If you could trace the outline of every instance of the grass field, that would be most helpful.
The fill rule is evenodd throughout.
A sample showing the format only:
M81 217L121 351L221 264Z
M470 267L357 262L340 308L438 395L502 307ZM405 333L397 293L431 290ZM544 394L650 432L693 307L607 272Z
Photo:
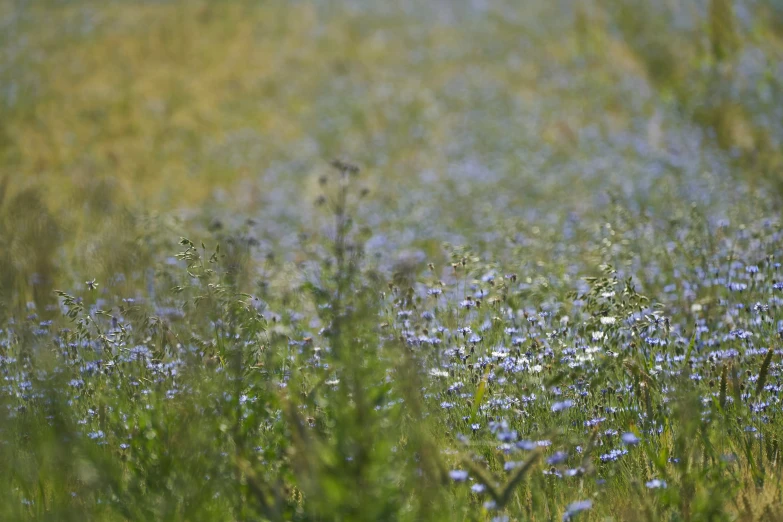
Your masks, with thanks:
M783 7L775 0L604 0L260 1L0 0L0 520L202 520L477 521L566 520L783 521L783 432L781 350L783 287Z

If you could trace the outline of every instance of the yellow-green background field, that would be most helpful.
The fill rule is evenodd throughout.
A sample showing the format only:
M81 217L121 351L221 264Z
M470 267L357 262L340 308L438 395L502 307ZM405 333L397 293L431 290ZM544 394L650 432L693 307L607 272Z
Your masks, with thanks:
M554 200L561 207L592 208L591 199L611 186L635 184L634 170L650 163L649 154L664 156L678 143L707 131L710 137L684 153L695 163L703 152L723 151L735 166L717 178L739 175L755 186L762 179L776 189L780 166L780 75L775 72L781 51L780 14L773 5L755 5L747 20L725 10L726 1L650 3L623 0L587 2L128 2L3 1L0 5L0 173L5 181L3 239L19 277L5 278L24 302L31 297L28 282L33 273L53 282L78 261L97 276L108 276L144 241L146 212L202 216L228 211L279 220L282 214L301 217L317 194L315 179L332 157L350 158L368 171L367 182L387 219L425 221L432 207L453 232L475 230L476 216L494 208L490 194L502 192L509 208L533 211ZM584 162L602 157L609 150L626 164L592 176L582 176ZM753 68L753 85L746 87L745 61ZM661 188L664 200L680 188ZM12 206L15 195L27 190L25 199ZM19 225L35 214L40 222ZM645 154L629 141L645 143Z
M316 161L342 153L376 169L378 177L395 180L422 169L444 170L448 147L460 140L461 120L473 114L482 126L500 103L548 104L540 118L489 131L486 141L507 141L521 126L533 126L544 144L570 151L580 129L595 122L608 132L627 130L631 116L653 117L656 104L721 89L716 77L703 86L683 83L688 70L706 66L715 59L709 45L711 21L697 1L648 6L616 1L488 3L485 11L470 7L470 2L398 3L282 2L2 2L2 102L0 106L2 170L17 190L29 186L44 187L47 199L58 211L92 198L155 208L195 206L215 198L215 187L225 188L239 205L253 205L253 192L237 188L274 163L298 161L303 167L287 174L300 179ZM764 130L755 128L738 100L722 100L719 130L725 145L753 149L764 141ZM780 34L759 15L751 28L732 27L749 46L762 48L772 60L780 58ZM641 110L629 109L617 87L623 79L656 91L657 97L640 92ZM461 99L448 91L453 86L492 88L482 100ZM673 22L689 13L695 19L685 31ZM561 70L579 81L555 82Z

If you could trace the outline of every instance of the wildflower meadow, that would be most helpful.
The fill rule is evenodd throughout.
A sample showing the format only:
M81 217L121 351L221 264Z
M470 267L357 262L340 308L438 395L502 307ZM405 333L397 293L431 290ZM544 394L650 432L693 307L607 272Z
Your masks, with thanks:
M783 10L778 0L429 0L226 0L0 0L0 521L714 521L783 521Z

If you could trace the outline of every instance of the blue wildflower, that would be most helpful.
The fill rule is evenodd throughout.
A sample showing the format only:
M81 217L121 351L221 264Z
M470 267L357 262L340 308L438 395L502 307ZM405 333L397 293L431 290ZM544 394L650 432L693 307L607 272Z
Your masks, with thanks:
M566 511L563 515L563 521L571 520L574 516L583 511L588 510L592 508L592 500L583 500L581 501L573 502L567 507Z
M635 445L639 443L640 439L633 433L628 432L630 433L624 433L621 437L622 442L627 445Z
M449 473L449 477L456 482L463 482L467 480L468 476L468 472L464 470L451 470Z
M560 464L566 461L568 457L567 453L562 451L558 451L546 459L547 464L551 465L555 465Z
M521 440L516 443L516 447L523 450L530 451L534 450L537 446L534 442L527 440Z
M560 402L556 402L552 405L551 409L553 412L557 412L565 410L572 407L574 405L573 401L569 400L567 400Z
M516 461L508 461L504 463L504 470L506 471L510 471L516 468L520 465L520 463Z

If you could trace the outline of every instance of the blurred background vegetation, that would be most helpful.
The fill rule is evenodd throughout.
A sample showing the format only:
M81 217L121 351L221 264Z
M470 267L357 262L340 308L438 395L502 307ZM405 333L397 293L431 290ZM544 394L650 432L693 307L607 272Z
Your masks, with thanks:
M672 179L698 179L706 171L729 185L736 179L780 193L783 126L783 4L775 0L559 1L269 1L0 1L0 6L0 219L0 292L6 305L48 304L54 286L66 287L88 273L103 280L133 276L163 246L158 241L195 225L220 225L220 216L257 216L264 224L259 234L273 245L314 223L307 210L317 194L316 175L331 157L349 157L369 170L371 189L382 186L375 199L376 230L418 227L415 239L401 238L399 243L435 255L427 220L438 220L450 234L484 236L494 223L482 219L489 211L533 220L548 203L570 211L589 209L606 188L642 192L636 173L666 155ZM677 182L659 185L661 202L684 193ZM613 154L608 166L587 165ZM701 190L716 190L714 179Z

